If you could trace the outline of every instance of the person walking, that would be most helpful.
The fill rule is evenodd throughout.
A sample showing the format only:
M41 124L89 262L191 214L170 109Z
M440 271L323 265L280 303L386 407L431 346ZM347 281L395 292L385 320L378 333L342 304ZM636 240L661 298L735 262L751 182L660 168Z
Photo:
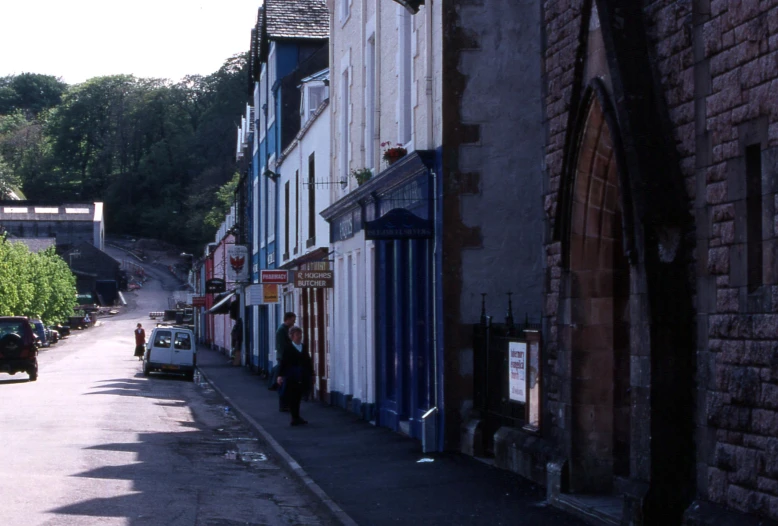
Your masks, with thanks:
M296 426L309 423L301 417L300 412L301 398L310 390L313 371L312 362L306 345L302 343L302 328L293 325L289 330L290 341L287 345L280 359L278 384L281 388L281 397L288 406L291 417L290 425Z
M242 341L243 335L242 318L237 318L231 332L231 348L230 357L227 364L236 365L240 365L240 357L242 349Z
M268 390L276 390L280 387L277 382L278 376L278 365L286 347L291 341L289 335L289 329L296 323L296 314L293 312L285 312L283 323L280 324L276 332L275 339L276 364L271 371L268 386Z
M141 362L144 356L145 348L145 331L143 328L141 323L138 323L134 332L135 334L135 342L136 344L134 356L138 357Z

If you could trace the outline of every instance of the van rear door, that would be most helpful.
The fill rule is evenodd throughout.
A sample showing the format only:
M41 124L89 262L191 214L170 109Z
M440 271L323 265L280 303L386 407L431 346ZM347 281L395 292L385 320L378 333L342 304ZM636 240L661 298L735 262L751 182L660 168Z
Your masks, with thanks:
M151 343L151 348L149 352L149 362L150 364L162 366L171 364L172 354L172 347L173 331L170 329L156 329L154 332L153 339Z
M171 357L171 364L182 366L194 366L194 358L195 346L190 332L186 331L175 331L175 335L173 343L173 349Z

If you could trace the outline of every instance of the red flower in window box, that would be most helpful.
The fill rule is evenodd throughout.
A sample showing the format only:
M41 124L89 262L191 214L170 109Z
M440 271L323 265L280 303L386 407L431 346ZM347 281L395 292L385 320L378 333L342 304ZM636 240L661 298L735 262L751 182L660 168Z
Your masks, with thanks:
M399 143L394 146L393 147L391 142L384 142L380 144L382 148L385 148L383 154L383 159L390 165L406 155L408 151L401 145Z

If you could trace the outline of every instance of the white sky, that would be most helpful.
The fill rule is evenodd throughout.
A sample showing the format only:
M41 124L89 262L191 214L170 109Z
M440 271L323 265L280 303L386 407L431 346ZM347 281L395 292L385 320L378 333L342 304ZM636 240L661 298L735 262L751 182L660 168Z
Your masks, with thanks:
M0 77L26 72L53 75L72 85L97 76L117 74L132 74L138 77L166 78L176 81L189 74L209 74L217 71L226 59L235 54L248 51L252 29L262 0L133 0L126 2L115 0L0 0Z

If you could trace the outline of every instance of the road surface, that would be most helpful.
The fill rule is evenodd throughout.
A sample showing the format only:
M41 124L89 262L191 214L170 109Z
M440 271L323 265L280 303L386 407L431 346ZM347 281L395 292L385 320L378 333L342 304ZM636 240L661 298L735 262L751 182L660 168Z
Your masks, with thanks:
M168 292L177 288L176 281L152 270L153 278L140 291L126 294L131 310L113 318L102 318L100 326L78 332L39 354L40 380L29 383L25 374L0 376L0 526L61 525L230 525L337 524L327 508L298 481L268 447L229 411L218 394L202 381L189 382L179 377L155 375L142 377L141 364L133 355L134 345L133 330L138 320L149 330L148 311L166 309Z

